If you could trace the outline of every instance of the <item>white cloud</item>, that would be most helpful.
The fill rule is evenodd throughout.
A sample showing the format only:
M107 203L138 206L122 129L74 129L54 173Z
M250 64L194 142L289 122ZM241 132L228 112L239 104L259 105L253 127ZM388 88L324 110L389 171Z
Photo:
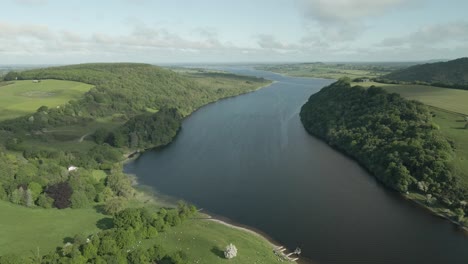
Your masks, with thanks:
M301 11L306 20L313 23L309 28L315 28L318 26L321 36L327 40L336 41L349 41L355 39L358 35L366 30L366 26L363 22L367 18L378 16L390 10L401 7L409 0L297 0ZM315 31L313 34L317 34Z
M42 40L46 40L51 39L53 34L50 31L47 26L39 25L15 25L10 23L0 22L0 39L23 38L28 38Z
M451 23L431 25L423 27L416 31L401 37L386 38L378 45L385 47L393 47L409 45L413 46L417 45L426 46L434 46L438 44L455 43L463 43L468 45L468 22L464 21L460 21Z
M46 0L12 0L13 2L17 4L29 6L33 6L44 5L48 3L48 1Z
M324 23L330 23L334 24L339 23L349 22L353 20L359 20L365 17L371 16L375 16L390 9L401 5L405 0L299 0L304 14L309 18Z
M263 49L284 50L295 50L299 48L299 46L298 45L289 43L281 42L274 37L273 35L265 34L261 34L257 36L258 42L257 40L257 44Z

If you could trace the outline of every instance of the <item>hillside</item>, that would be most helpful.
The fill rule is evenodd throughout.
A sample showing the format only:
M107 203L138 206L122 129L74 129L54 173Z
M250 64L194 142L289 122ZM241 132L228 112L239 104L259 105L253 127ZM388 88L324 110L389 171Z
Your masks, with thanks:
M116 112L136 112L143 111L148 108L157 109L164 107L172 107L176 108L185 115L197 108L220 97L231 96L224 89L209 89L182 75L166 69L147 64L125 63L117 63L111 64L100 63L96 64L84 64L31 70L18 73L11 72L5 76L5 81L13 80L40 79L51 79L75 81L97 86L89 92L84 99L77 101L81 105L88 105L87 115L100 116ZM265 80L256 79L255 81L261 82Z
M142 194L135 190L129 177L122 172L122 163L130 152L165 145L172 141L180 127L183 118L205 104L227 97L252 91L271 83L263 79L220 73L200 73L182 74L147 64L120 63L116 64L86 64L11 72L6 77L6 81L21 84L40 84L29 80L41 80L40 85L34 87L35 94L43 94L54 88L52 84L63 84L70 82L85 86L87 90L69 96L70 101L59 101L30 106L33 113L25 112L22 116L0 121L0 200L5 200L1 204L12 218L0 220L1 245L20 238L19 242L3 249L0 253L0 263L84 263L90 262L105 263L146 263L155 261L163 263L186 263L186 254L171 246L162 248L147 239L167 231L193 216L195 208L184 204L176 209L162 208L139 198ZM32 227L11 229L13 218L27 213L36 214L23 223ZM207 234L212 227L200 226L188 221L186 227L201 234ZM80 220L80 225L69 225L59 228L53 227L67 221L68 216ZM273 255L268 248L268 242L262 239L257 250ZM125 249L139 247L138 240L145 241L145 246L132 253ZM16 103L27 101L26 97L16 96ZM241 232L232 232L231 238L246 235ZM53 237L44 234L57 229ZM84 246L87 236L93 242ZM134 219L144 219L140 224L136 225ZM73 245L59 246L68 241ZM223 232L228 228L217 226ZM40 242L36 237L44 237Z
M444 62L431 63L413 66L405 69L399 70L383 76L382 79L391 81L404 82L408 82L412 83L419 82L430 84L437 86L460 88L468 89L468 58L460 58L452 61Z

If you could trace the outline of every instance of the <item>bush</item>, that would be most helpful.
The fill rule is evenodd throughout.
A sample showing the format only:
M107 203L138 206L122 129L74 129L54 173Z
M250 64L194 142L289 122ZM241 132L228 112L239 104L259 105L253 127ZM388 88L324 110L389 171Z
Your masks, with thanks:
M37 205L44 208L49 209L53 207L53 202L55 201L44 193L42 194L40 194L36 202Z
M114 197L107 200L107 201L104 206L104 210L106 214L113 215L118 213L124 209L126 205L126 199L122 197Z
M73 208L85 208L89 206L89 202L88 198L84 192L80 191L74 191L70 199L72 209Z

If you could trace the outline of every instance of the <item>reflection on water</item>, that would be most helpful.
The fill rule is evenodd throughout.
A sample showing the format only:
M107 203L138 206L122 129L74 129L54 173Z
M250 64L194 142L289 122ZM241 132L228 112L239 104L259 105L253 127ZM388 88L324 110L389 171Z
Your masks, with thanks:
M127 165L126 170L137 175L141 183L153 186L163 193L185 199L207 210L261 230L289 248L301 246L303 255L319 263L468 263L468 239L448 222L431 215L381 186L357 164L306 133L298 117L300 109L310 95L331 82L327 80L285 77L267 72L256 71L246 68L229 68L233 72L260 76L278 81L271 86L252 93L220 101L202 108L184 121L182 130L176 140L166 148L147 152L134 162Z

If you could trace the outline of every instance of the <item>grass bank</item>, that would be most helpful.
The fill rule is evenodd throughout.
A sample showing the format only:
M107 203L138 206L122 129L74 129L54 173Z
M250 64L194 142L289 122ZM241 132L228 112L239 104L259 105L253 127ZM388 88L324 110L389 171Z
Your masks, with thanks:
M0 211L7 216L0 219L0 255L11 254L33 254L40 245L40 254L47 253L64 244L69 238L77 234L83 234L88 235L97 231L109 223L110 217L101 214L93 208L83 209L67 209L63 210L30 208L23 207L0 201ZM219 257L224 247L229 243L233 243L239 248L239 257L230 262L237 263L277 263L271 244L260 236L207 220L192 219L183 224L180 228L176 227L160 234L154 241L147 241L147 243L160 242L169 250L174 251L181 249L186 253L189 260L203 259L200 263L217 263L224 260ZM111 130L124 123L126 119L119 116L119 112L114 115L98 118L93 121L82 124L52 127L41 130L41 134L33 136L25 134L22 143L36 149L63 150L85 152L97 145L89 135L99 128L106 128ZM221 73L191 73L187 78L197 84L196 88L203 87L205 93L202 100L204 104L224 98L253 91L272 84L266 80L261 81L250 78ZM146 207L154 210L171 205L164 199L154 198L152 194L145 191L145 186L136 186L137 191L136 196L127 201L127 207ZM107 176L102 171L94 170L91 177L100 179ZM29 86L38 84L31 81L22 81ZM83 94L79 93L64 101L75 99ZM55 82L43 81L39 85L46 85ZM195 236L201 243L192 244ZM45 103L41 102L39 106L31 108L32 112ZM192 246L201 250L185 250ZM152 108L147 111L157 111L158 109ZM190 94L186 94L186 99L190 99ZM185 249L179 245L188 245ZM21 96L16 100L23 101ZM124 153L130 149L122 149ZM181 232L187 235L181 237ZM54 102L48 106L55 106Z
M184 223L163 233L150 243L157 242L163 244L175 252L179 250L184 251L192 263L208 263L212 264L223 263L256 263L260 264L283 263L273 252L273 245L267 240L258 235L252 233L248 231L239 229L222 223L213 221L201 214L200 217L188 220ZM232 242L238 248L238 254L236 258L229 260L225 260L223 251L225 247Z

